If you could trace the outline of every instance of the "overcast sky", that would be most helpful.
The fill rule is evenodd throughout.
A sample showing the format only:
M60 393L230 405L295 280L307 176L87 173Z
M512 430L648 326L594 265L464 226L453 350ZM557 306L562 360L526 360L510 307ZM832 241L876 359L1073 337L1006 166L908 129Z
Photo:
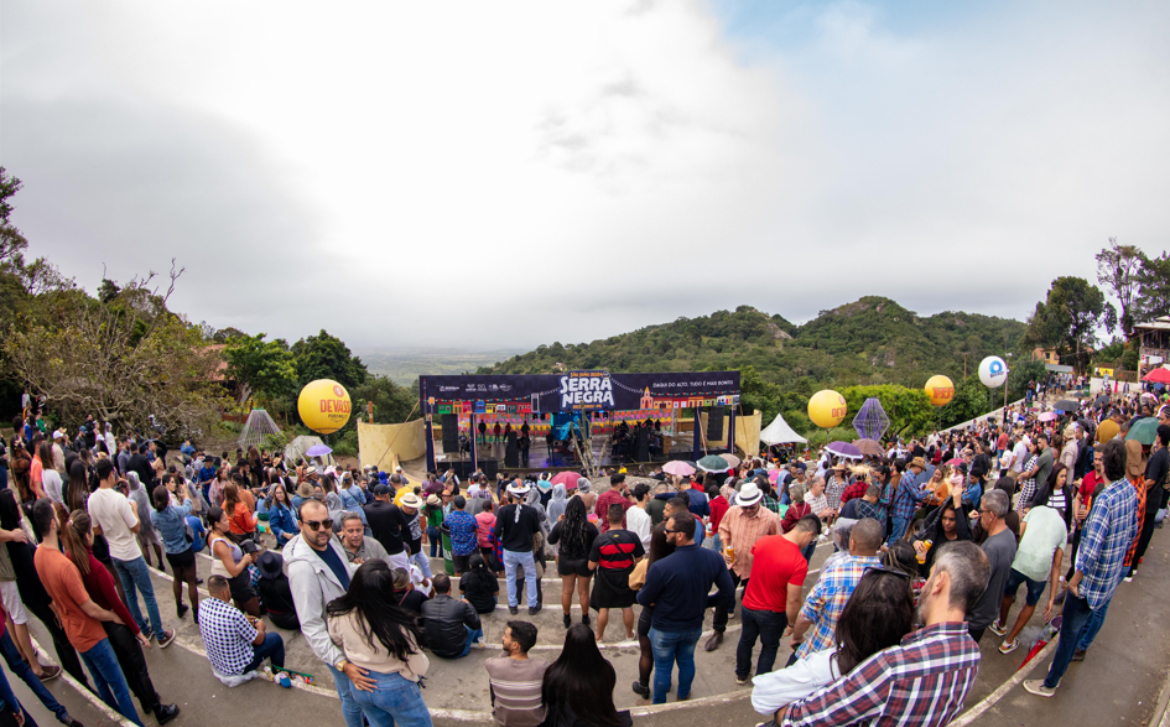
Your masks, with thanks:
M1057 275L1095 276L1092 256L1112 235L1155 254L1165 250L1170 217L1170 2L745 2L689 0L608 2L209 2L0 0L0 163L25 182L14 217L33 247L93 291L105 265L114 279L167 268L172 257L188 268L171 306L197 321L295 339L324 328L360 349L414 345L499 347L578 342L745 303L798 322L866 294L885 295L924 315L950 309L1024 318Z

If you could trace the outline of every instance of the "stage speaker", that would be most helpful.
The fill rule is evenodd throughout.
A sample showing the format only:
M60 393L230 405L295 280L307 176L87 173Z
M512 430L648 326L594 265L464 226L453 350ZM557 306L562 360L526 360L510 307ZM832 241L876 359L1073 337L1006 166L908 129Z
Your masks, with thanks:
M459 444L458 415L452 414L441 414L442 443L444 454L459 455Z
M707 430L707 437L708 441L718 441L724 439L724 419L726 406L718 406L705 410L708 415Z

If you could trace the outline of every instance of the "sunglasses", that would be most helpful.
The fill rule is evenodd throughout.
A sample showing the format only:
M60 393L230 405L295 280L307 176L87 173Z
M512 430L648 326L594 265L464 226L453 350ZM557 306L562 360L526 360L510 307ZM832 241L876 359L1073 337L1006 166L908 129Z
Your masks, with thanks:
M331 530L333 525L333 519L326 519L320 521L306 520L302 522L315 532L323 527L327 530Z
M666 533L682 533L686 531L673 529L666 528L664 531Z

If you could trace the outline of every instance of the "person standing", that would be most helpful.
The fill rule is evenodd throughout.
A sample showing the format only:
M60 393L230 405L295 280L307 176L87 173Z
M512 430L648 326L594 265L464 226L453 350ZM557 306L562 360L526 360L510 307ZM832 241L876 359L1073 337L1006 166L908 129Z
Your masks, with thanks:
M647 513L646 508L650 500L650 486L644 483L640 483L633 488L634 506L626 510L626 514L628 529L637 535L645 548L649 547L652 527L651 516ZM550 519L554 519L550 512Z
M1076 560L1076 571L1068 583L1058 646L1047 676L1042 680L1026 680L1023 684L1026 691L1035 695L1053 697L1062 679L1095 615L1104 613L1117 587L1125 575L1124 562L1128 549L1140 530L1141 514L1135 488L1126 478L1126 450L1123 442L1114 439L1106 442L1102 449L1102 464L1106 487L1093 503L1085 526Z
M603 641L610 608L621 608L627 639L635 638L633 606L637 596L629 585L629 577L637 561L646 554L640 538L631 531L619 527L626 510L619 504L614 502L609 508L608 515L609 529L593 540L589 557L588 568L596 574L590 605L598 611L596 641Z
M892 508L892 525L888 540L890 544L904 537L917 508L931 496L930 491L918 485L917 478L925 470L925 460L917 456L908 465L902 460L895 461L895 471L900 478L894 496Z
M1148 547L1152 537L1158 510L1165 507L1167 491L1166 486L1170 478L1170 426L1163 424L1158 426L1153 452L1147 461L1145 473L1146 498L1141 531L1128 575L1130 579L1137 574L1138 566Z
M124 591L128 610L147 639L156 638L161 648L167 648L175 638L174 631L164 629L149 572L136 538L141 526L140 517L149 517L148 513L137 513L137 506L115 489L118 479L112 463L107 459L100 459L95 466L95 473L100 487L90 495L87 506L96 533L106 536L111 559ZM149 624L142 616L137 599L140 590L147 607Z
M546 660L529 657L528 652L536 644L538 632L537 626L525 621L509 621L502 637L502 643L505 655L487 659L485 665L488 675L493 718L500 727L537 727L543 723L546 716L541 690L544 676L550 664Z
M763 493L753 481L744 484L736 499L737 504L729 509L720 521L719 535L723 550L722 554L728 565L733 586L733 600L726 606L716 605L713 622L714 632L705 645L706 652L715 651L723 641L728 619L735 609L734 593L740 584L747 585L751 577L754 545L762 538L781 533L780 518L761 504Z
M979 513L980 523L987 536L981 546L988 558L990 571L988 585L969 615L969 629L971 637L978 643L989 626L998 619L1017 548L1015 536L1008 527L1005 519L1010 509L1010 500L1004 491L995 488L982 497Z
M675 663L679 666L678 700L688 698L695 672L694 651L701 633L704 613L708 607L732 601L734 589L726 562L716 552L700 548L694 541L697 520L687 509L671 513L666 529L669 544L675 546L674 553L652 564L647 571L646 580L636 599L643 607L654 606L649 636L654 656L654 677L653 700L655 704L665 703ZM717 593L709 594L713 585L719 589Z
M479 531L477 518L466 512L466 499L461 495L456 495L452 502L453 508L444 521L443 526L450 534L455 574L460 575L468 572L470 557L477 552L479 545Z
M762 537L752 548L753 568L756 576L747 581L741 610L743 627L738 645L735 670L737 684L744 685L750 677L752 653L758 637L762 643L756 671L757 675L772 672L782 635L790 623L795 623L801 604L802 589L808 573L808 563L801 552L809 544L815 541L821 530L820 519L810 515L800 519L788 533Z
M423 505L422 499L414 493L409 493L402 497L399 507L407 522L406 538L409 549L409 561L415 564L426 578L430 578L432 574L428 558L422 547L423 522L419 512Z
M529 615L536 615L542 608L539 598L535 560L533 552L533 540L535 535L541 531L539 516L533 508L522 503L529 491L529 486L518 481L506 487L512 503L501 507L497 519L497 533L502 547L510 614L518 614L517 567L523 567L529 610Z
M289 583L302 633L316 657L326 664L332 674L347 727L363 727L363 710L353 695L356 690L373 691L377 681L369 676L369 671L350 661L329 636L326 621L327 604L345 595L356 567L349 562L342 548L332 536L332 521L324 504L316 499L307 499L300 505L298 513L300 532L284 547Z
M405 516L399 508L391 502L391 488L383 483L373 488L374 502L367 504L364 508L372 536L379 541L388 554L389 562L392 568L401 568L409 570L410 565L409 556L405 551L409 540L409 524Z
M619 473L611 476L610 488L598 496L595 503L595 511L599 516L599 528L603 535L610 527L608 520L608 513L612 505L617 504L623 508L623 518L619 524L621 528L626 529L626 520L624 514L633 504L629 495L628 486L625 481L626 475Z

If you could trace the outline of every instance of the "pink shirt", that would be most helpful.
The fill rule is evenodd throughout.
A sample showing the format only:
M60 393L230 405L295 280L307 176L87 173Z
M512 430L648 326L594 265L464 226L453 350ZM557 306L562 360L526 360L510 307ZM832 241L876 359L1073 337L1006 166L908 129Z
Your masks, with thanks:
M490 539L491 531L497 521L494 512L480 512L475 517L478 528L478 545L481 547L491 547L491 541Z

